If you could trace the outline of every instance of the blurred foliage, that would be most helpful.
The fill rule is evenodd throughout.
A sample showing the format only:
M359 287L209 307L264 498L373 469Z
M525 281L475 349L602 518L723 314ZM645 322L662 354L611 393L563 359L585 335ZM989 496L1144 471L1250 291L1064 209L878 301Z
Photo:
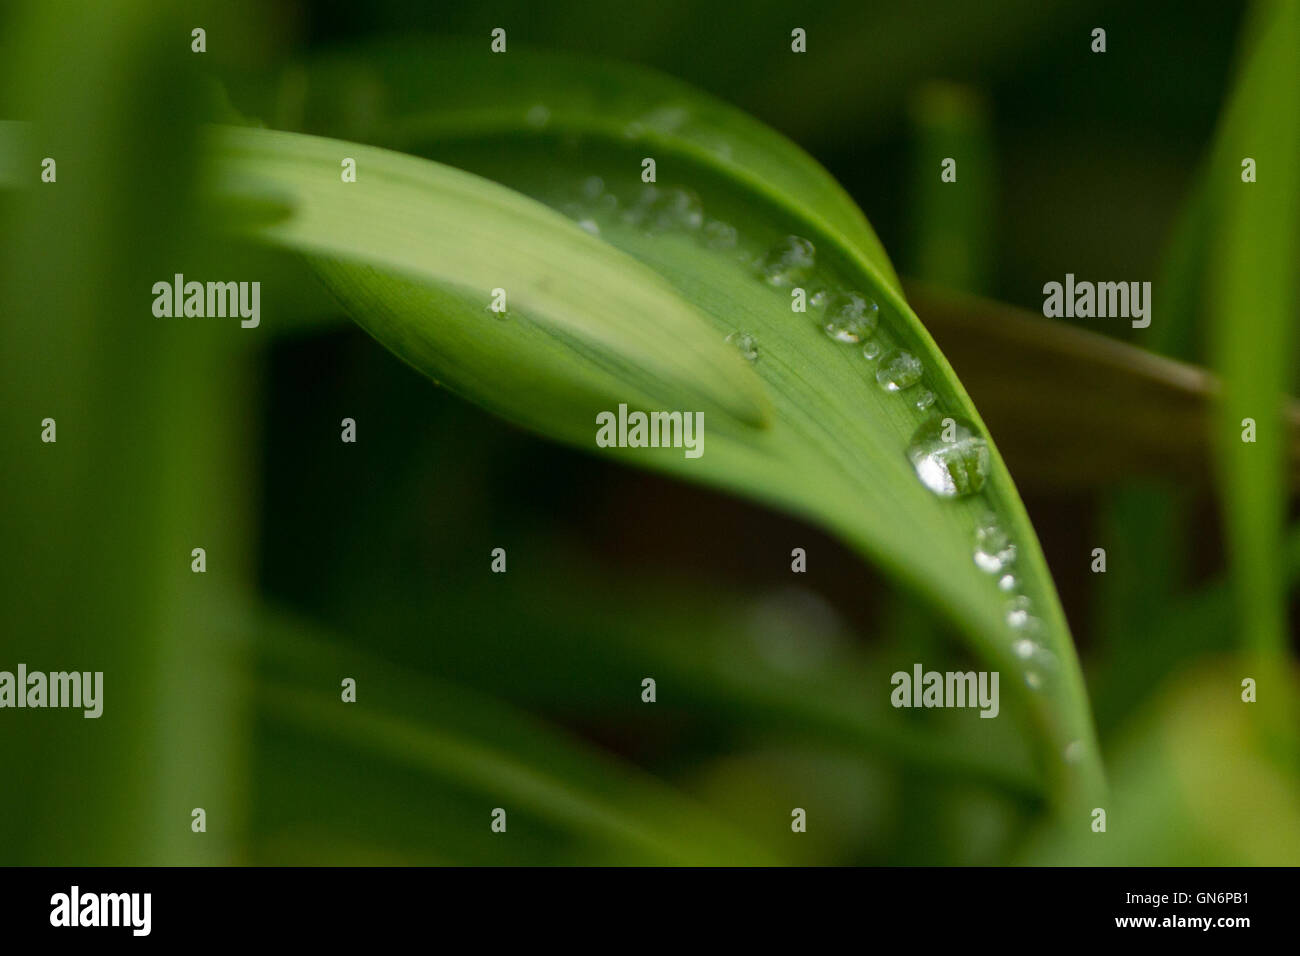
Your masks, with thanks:
M106 716L91 722L72 712L0 711L0 863L768 862L851 863L1300 863L1294 763L1272 705L1294 698L1294 681L1276 664L1261 683L1258 721L1239 697L1251 646L1294 656L1287 604L1300 565L1284 479L1239 460L1214 490L1167 465L1134 473L1139 430L1034 446L1039 381L999 329L997 393L1008 397L994 437L1014 436L1051 476L1079 454L1103 481L1035 481L1027 504L1079 646L1112 783L1107 835L1053 821L1013 703L1003 719L887 707L888 674L918 660L947 670L972 665L932 608L887 584L821 531L770 511L538 441L437 390L357 331L335 331L339 310L296 260L203 236L191 194L196 123L302 102L293 63L399 32L486 39L501 24L514 46L571 50L655 67L715 94L797 140L849 189L897 260L933 280L1039 311L1041 283L1064 274L1155 280L1155 321L1140 338L1119 324L1088 327L1221 372L1229 390L1219 427L1238 417L1243 395L1275 396L1294 348L1294 119L1294 29L1243 30L1245 6L1231 3L942 3L828 4L794 14L787 4L660 3L645 12L583 2L428 5L412 1L85 4L29 0L0 10L0 468L6 500L0 511L0 665L105 670ZM179 271L261 277L272 347L256 350L227 329L142 322L152 281ZM1234 122L1276 150L1248 205L1214 198L1215 148L1235 156ZM973 136L989 158L961 201L991 217L944 214L925 172ZM1200 412L1209 391L1130 408L1187 463L1208 459L1208 446L1162 417ZM1085 341L1075 368L1055 335L1045 346L1062 371L1129 395L1150 361L1102 361ZM936 82L981 108L978 126L950 127L914 106ZM359 678L358 720L342 721L338 674ZM941 255L947 233L981 244L965 268ZM59 157L58 188L41 190L32 157ZM365 116L382 90L361 86L339 112ZM346 414L365 424L359 445L340 445L335 423ZM487 829L491 807L511 807L508 846ZM637 697L642 676L660 676L660 700L651 711ZM1258 36L1272 37L1275 75L1250 57ZM491 547L509 548L510 573L486 574ZM189 549L208 546L207 578L189 574ZM788 553L809 548L809 574L791 580ZM39 445L39 421L59 418L59 443ZM208 54L189 53L189 29L208 27ZM1107 27L1108 53L1088 53L1088 30ZM809 54L789 53L791 27L809 30ZM790 834L791 807L809 810L808 834ZM1108 573L1089 573L1090 550L1107 547ZM208 833L189 832L193 806L208 809ZM1276 424L1264 447L1281 464L1283 434ZM21 148L11 120L33 124Z

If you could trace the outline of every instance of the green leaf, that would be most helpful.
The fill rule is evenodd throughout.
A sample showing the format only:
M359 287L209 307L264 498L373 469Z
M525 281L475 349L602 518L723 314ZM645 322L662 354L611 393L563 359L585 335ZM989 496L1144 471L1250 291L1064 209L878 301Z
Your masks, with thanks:
M772 864L780 859L767 843L740 833L718 815L629 764L484 697L329 641L311 624L285 612L264 609L257 613L260 655L257 699L261 716L277 728L291 728L320 744L334 744L352 753L340 774L352 776L359 756L415 771L424 784L417 792L392 794L392 788L375 788L402 813L424 818L431 802L457 805L449 812L467 813L463 828L443 823L428 838L402 834L404 852L440 852L455 862L518 861L521 850L490 843L489 817L493 806L506 808L508 821L528 820L554 836L553 842L582 860L596 853L612 862L663 865ZM291 799L277 792L276 804L294 806L293 826L317 803L332 800L333 780L312 787L294 779L286 784L304 790ZM354 676L358 694L356 704L341 708L336 690L340 673ZM472 828L482 837L466 839L462 834ZM347 816L356 817L355 806L347 807Z
M619 397L589 387L596 373L625 374L628 405L693 411L704 397L719 403L754 380L771 412L763 428L751 426L759 399L731 401L732 419L707 417L703 457L686 459L680 448L607 450L624 461L744 493L830 527L901 582L927 597L1027 704L1056 801L1085 803L1101 786L1100 764L1074 649L1036 538L1003 462L993 446L967 497L941 498L923 486L907 450L919 428L942 418L966 419L978 439L986 431L955 375L903 298L862 215L808 158L732 110L639 70L511 54L509 67L485 66L485 58L429 61L423 75L445 108L399 121L415 82L376 81L398 106L376 112L374 129L399 129L408 149L431 152L570 211L599 231L603 244L506 190L428 162L344 142L255 130L218 132L215 159L226 187L276 191L296 209L289 221L253 231L319 258L325 280L357 320L408 362L478 403L551 436L595 451L594 403ZM762 281L758 261L791 234L812 242L817 264L802 285L857 292L879 303L881 349L905 349L923 362L923 382L895 394L880 387L862 348L833 341L821 331L820 308L792 313L790 289ZM1010 625L1010 595L972 561L976 532L990 512L1017 547L1015 591L1031 604L1034 642ZM754 335L758 356L747 376L729 374L710 390L670 359L682 349L700 366L713 362L699 336L718 342L741 329ZM652 295L649 272L663 279L682 301L667 321L643 319L636 302ZM484 311L491 285L550 290L550 300L524 295L503 324ZM581 348L541 352L536 346L558 327L582 332ZM619 205L610 215L599 197L581 209L581 184L594 179ZM647 196L639 176L645 156L657 159L658 190ZM358 183L339 183L339 160L357 158ZM921 411L913 404L923 389L934 392L934 407ZM716 248L729 231L710 222L734 226L735 247ZM576 383L570 395L554 385L565 373ZM889 694L884 686L862 688L864 694ZM473 250L455 248L469 235Z
M649 405L679 395L752 425L764 421L764 397L757 380L735 352L705 332L700 316L659 277L633 263L543 206L460 171L369 147L248 129L220 128L213 143L222 176L230 179L230 194L252 203L282 195L294 213L249 224L268 240L314 254L318 259L338 258L387 270L385 278L350 267L321 266L326 281L342 296L364 297L373 286L404 280L411 290L440 289L439 300L425 303L431 314L444 310L475 317L477 322L391 324L378 309L362 309L357 317L380 341L402 342L395 350L424 370L439 356L455 355L456 361L441 369L452 387L489 397L488 406L529 415L529 406L545 409L547 400L569 402L575 412L605 408L615 395ZM499 381L500 355L527 349L530 378ZM356 161L368 186L351 190L341 181L340 162L345 156ZM496 318L490 309L495 289L505 289L507 313L526 312L529 323ZM493 402L492 388L511 388L529 398L522 406L515 395ZM543 428L550 416L530 417L525 422ZM430 229L430 222L455 227ZM564 360L582 354L586 362Z
M1249 26L1251 50L1227 110L1212 165L1214 179L1211 194L1217 224L1208 280L1211 313L1211 350L1225 385L1219 423L1220 460L1228 549L1232 561L1245 646L1260 654L1282 656L1286 645L1283 571L1278 561L1285 516L1283 395L1290 387L1295 354L1292 329L1297 298L1295 263L1300 253L1300 170L1295 161L1300 152L1300 72L1296 71L1295 52L1300 45L1300 7L1293 3L1260 3ZM1257 182L1242 182L1243 157L1257 161ZM1256 422L1256 442L1242 442L1241 433L1246 417Z

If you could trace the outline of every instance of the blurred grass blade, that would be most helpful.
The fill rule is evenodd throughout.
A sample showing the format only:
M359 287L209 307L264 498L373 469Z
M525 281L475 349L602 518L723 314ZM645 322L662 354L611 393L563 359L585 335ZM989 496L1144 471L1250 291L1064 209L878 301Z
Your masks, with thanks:
M910 299L973 395L1021 486L1032 485L1059 491L1095 487L1137 476L1161 477L1182 483L1209 482L1213 474L1214 422L1220 389L1216 378L1203 369L1157 355L1126 343L1017 308L909 281L905 286ZM1293 487L1300 487L1300 404L1289 402L1284 410L1283 429L1288 476Z
M1214 163L1212 201L1218 214L1209 272L1211 354L1225 385L1218 427L1226 534L1237 596L1240 632L1249 650L1276 661L1284 655L1286 644L1285 601L1280 553L1285 512L1283 396L1290 388L1295 351L1296 263L1300 256L1300 75L1295 54L1300 47L1300 5L1293 2L1259 4L1246 31L1252 47L1228 109ZM1257 183L1242 182L1242 157L1257 161ZM1256 441L1242 441L1243 419L1256 423Z
M661 865L769 864L780 858L764 844L739 833L717 815L635 768L487 699L426 676L416 676L359 651L321 640L312 626L282 611L260 614L259 710L267 720L376 758L418 771L423 779L437 781L437 793L419 792L413 803L456 798L471 816L464 827L438 826L429 849L448 852L442 840L461 840L463 831L482 833L476 855L506 854L495 862L510 862L518 851L491 844L490 817L493 807L504 807L512 834L534 823L558 831L577 859L596 852L613 862ZM336 696L341 674L357 680L357 704L342 709ZM320 798L313 787L295 800L309 805ZM523 839L534 843L538 834L530 832ZM353 774L351 761L343 773Z
M983 294L989 287L996 240L991 234L995 225L995 185L994 134L987 105L977 91L954 84L933 82L922 88L913 98L908 114L913 137L907 258L904 270L907 275L945 288ZM954 180L941 179L941 164L959 158L961 162L953 168Z
M780 168L791 147L764 161L753 121L674 84L670 101L658 101L660 78L612 67L592 67L583 87L551 83L544 101L526 78L565 76L565 58L521 57L518 75L493 78L484 58L441 61L439 70L422 73L440 94L465 89L466 100L447 95L445 115L432 108L409 119L380 111L383 124L414 130L405 146L472 170L567 211L608 244L602 245L575 224L563 225L508 194L413 159L349 144L251 130L217 136L241 149L217 163L226 182L274 184L298 211L289 223L259 230L262 238L333 258L320 266L327 282L361 324L422 371L514 420L588 449L595 443L591 407L552 390L549 401L523 400L460 371L510 368L499 381L534 373L532 350L481 317L484 301L448 293L440 284L460 282L428 250L454 253L454 238L499 215L505 243L563 251L563 256L527 259L533 282L557 290L579 276L617 303L625 286L637 295L647 266L685 300L675 313L700 317L688 334L717 342L742 329L756 345L752 371L772 412L768 428L708 427L707 454L686 460L679 449L609 449L620 460L737 491L810 518L834 530L945 615L1028 705L1050 794L1058 801L1085 802L1101 787L1101 767L1074 648L1036 538L1001 458L991 444L966 497L940 498L923 485L907 452L923 423L967 419L977 437L985 433L976 410L932 340L899 293L868 227L843 193L825 188L826 173L803 172L812 162ZM925 369L920 381L895 394L877 385L875 361L822 333L821 306L792 313L790 284L854 291L879 303L878 345L912 353ZM1016 545L1015 584L1033 614L1009 606L1010 596L972 560L977 531L991 516ZM815 249L815 266L765 282L762 261L791 234L806 238ZM647 349L670 355L685 326L652 319L641 331ZM700 384L677 375L659 407L692 409ZM364 156L356 186L338 186L338 158ZM455 203L445 210L425 188L457 183ZM658 183L648 190L639 178L647 152L658 159ZM598 186L587 210L573 210L584 183ZM1037 632L1029 643L1014 624L1032 616ZM557 308L584 304L554 291ZM592 89L619 93L599 95L600 113L591 113ZM485 246L466 267L483 271ZM931 407L914 404L925 390L934 394ZM588 360L609 366L606 354L590 351ZM509 231L507 209L521 212ZM591 374L570 361L574 376ZM715 148L699 148L706 132ZM649 93L629 93L645 81Z

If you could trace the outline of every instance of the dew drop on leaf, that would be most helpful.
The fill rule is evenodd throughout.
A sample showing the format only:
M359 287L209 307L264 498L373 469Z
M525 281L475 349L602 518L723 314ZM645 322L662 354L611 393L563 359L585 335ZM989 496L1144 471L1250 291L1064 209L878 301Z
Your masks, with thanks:
M693 231L700 229L703 222L703 212L699 198L689 190L679 187L671 187L655 192L649 204L646 225L652 232Z
M778 287L792 286L806 279L811 273L815 265L815 248L809 240L795 236L788 236L772 247L761 261L758 268L761 278L770 285Z
M1013 564L1016 556L1016 546L1010 540L1006 532L994 524L986 524L977 529L975 536L974 562L980 569L990 574L997 574L1004 571ZM1000 588L1004 583L999 581Z
M824 330L828 336L837 341L849 344L857 344L869 336L876 328L878 321L878 306L874 301L854 292L838 292L828 298L824 314Z
M742 330L732 331L726 338L726 341L736 347L747 361L753 362L758 358L758 352L756 339L752 333Z
M551 116L549 108L542 104L536 104L529 109L526 115L526 122L532 127L538 129L545 128L549 123Z
M975 433L969 424L961 420L935 417L920 426L914 435L907 449L907 456L920 480L929 490L942 497L962 497L977 493L982 489L990 473L990 457L987 442Z
M738 239L738 234L736 228L730 224L719 220L710 220L704 224L702 232L702 239L705 246L716 249L728 249L736 246Z
M923 372L923 365L920 359L909 352L895 349L883 358L876 373L876 378L879 385L888 391L895 392L911 387L919 381Z

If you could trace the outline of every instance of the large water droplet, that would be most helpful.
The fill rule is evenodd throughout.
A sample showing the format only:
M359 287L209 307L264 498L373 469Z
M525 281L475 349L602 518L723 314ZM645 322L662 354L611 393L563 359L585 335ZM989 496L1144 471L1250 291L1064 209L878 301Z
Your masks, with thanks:
M838 292L828 298L824 314L824 330L828 336L837 341L849 344L859 343L875 330L878 320L878 307L875 302L855 292Z
M1016 555L1016 546L1010 540L1005 531L993 524L987 524L977 529L975 536L974 561L980 569L990 574L997 574L1007 569L1014 563Z
M876 373L877 383L888 391L895 392L911 387L919 381L923 372L923 365L920 359L905 350L893 350L882 359Z
M752 333L742 330L732 331L725 340L736 347L744 358L752 363L758 356L757 342Z
M961 420L950 418L933 418L920 426L914 435L907 450L907 456L923 484L934 493L944 497L963 497L979 492L987 479L990 469L990 457L986 441L975 433L969 424Z
M811 273L815 265L815 248L809 240L795 236L787 236L772 247L760 263L759 270L761 277L770 285L780 287L792 286L806 279Z

